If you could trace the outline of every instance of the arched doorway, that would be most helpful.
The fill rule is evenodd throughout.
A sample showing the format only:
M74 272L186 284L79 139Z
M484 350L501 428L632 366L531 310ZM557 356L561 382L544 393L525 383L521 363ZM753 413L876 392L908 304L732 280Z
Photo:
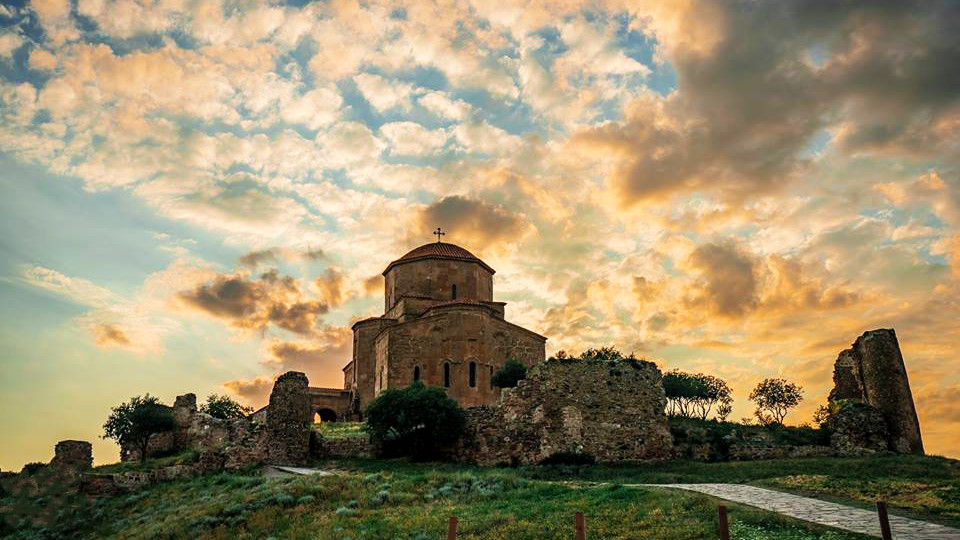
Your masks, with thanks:
M336 412L327 408L317 409L314 419L314 422L316 423L337 422L337 416Z

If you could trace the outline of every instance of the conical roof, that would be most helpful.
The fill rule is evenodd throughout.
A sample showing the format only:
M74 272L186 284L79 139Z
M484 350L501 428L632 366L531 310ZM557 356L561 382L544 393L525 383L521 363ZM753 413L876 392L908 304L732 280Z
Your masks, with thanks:
M447 259L467 261L474 261L492 273L496 272L481 260L466 249L454 244L442 242L432 242L418 247L410 251L398 259L391 262L383 272L384 276L392 268L397 265L409 262L427 259Z

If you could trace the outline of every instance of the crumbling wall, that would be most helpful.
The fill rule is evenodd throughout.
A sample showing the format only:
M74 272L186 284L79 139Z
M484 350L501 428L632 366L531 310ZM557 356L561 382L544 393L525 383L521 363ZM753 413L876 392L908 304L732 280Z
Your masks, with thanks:
M533 464L559 452L587 453L600 462L613 462L669 458L672 451L672 441L664 411L666 401L659 371L654 364L642 361L553 361L539 363L515 389L505 389L498 405L467 408L467 432L455 451L458 459L485 465L504 463Z
M828 425L831 435L831 447L844 454L858 454L887 451L890 445L890 436L886 420L883 415L876 407L862 402L851 402L843 405L835 412L831 414L828 420Z
M834 387L829 396L830 402L840 402L846 400L865 403L875 407L882 415L889 433L888 446L892 451L908 453L923 453L921 433L904 362L894 329L879 329L866 332L855 341L851 348L840 352L834 367Z
M189 431L194 417L197 413L197 399L195 394L188 393L176 397L174 405L170 408L175 421L175 429L171 431L153 435L148 444L147 457L156 457L174 454L187 449L191 447L192 441ZM140 451L135 444L121 445L120 461L138 461L140 457Z
M272 464L293 465L306 463L309 458L310 441L313 412L311 408L311 399L308 389L309 381L304 373L291 371L280 376L276 381L270 397L265 427L269 441L268 448L268 459Z
M74 469L78 470L91 468L93 464L92 449L92 444L86 441L72 440L65 440L57 443L55 447L55 455L53 459L50 463L50 467L62 469Z

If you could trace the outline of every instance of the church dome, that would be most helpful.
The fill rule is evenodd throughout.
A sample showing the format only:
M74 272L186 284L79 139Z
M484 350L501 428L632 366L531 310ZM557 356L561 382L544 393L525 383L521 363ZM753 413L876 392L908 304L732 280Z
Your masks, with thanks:
M391 262L383 272L385 276L395 265L416 261L430 259L442 259L466 261L472 261L477 263L490 272L495 274L495 271L469 251L457 245L443 242L432 242L413 249L398 259Z

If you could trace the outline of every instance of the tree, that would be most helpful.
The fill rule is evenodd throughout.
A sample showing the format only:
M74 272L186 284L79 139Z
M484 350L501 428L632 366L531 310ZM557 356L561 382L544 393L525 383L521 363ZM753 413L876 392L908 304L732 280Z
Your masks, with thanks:
M768 378L762 381L754 388L749 397L756 405L755 415L762 424L782 424L785 417L789 410L799 404L802 400L803 389L799 386L782 379Z
M667 413L672 416L689 416L688 411L690 402L700 391L698 387L698 381L690 374L682 372L678 370L673 370L664 374L662 381L664 391L668 401L668 408Z
M525 379L527 374L527 367L516 359L510 359L491 377L492 384L500 388L511 388L516 387L519 381Z
M691 398L692 412L705 421L711 410L714 405L719 404L717 411L719 417L722 408L729 415L728 407L732 409L731 402L732 404L731 390L725 381L714 376L700 373L692 374L696 382L695 387L695 395Z
M228 396L224 396L212 394L207 397L206 403L200 406L199 412L205 413L215 418L230 420L233 419L241 419L253 412L253 408L248 406L243 406Z
M673 370L664 374L662 383L668 402L667 414L694 417L706 420L715 405L718 418L725 418L732 410L732 403L731 390L725 381L717 377L701 373L687 373L677 370Z
M419 460L437 456L442 450L456 442L462 434L466 423L464 414L456 402L447 395L443 388L424 386L422 382L418 381L405 388L397 389L387 389L370 402L366 409L367 429L373 442L381 448L383 453L409 456Z
M143 396L135 396L128 402L114 407L104 426L105 434L103 438L112 439L122 446L133 445L139 449L141 462L146 461L149 442L155 434L171 431L176 427L175 420L171 408L164 405L155 397L147 394Z

